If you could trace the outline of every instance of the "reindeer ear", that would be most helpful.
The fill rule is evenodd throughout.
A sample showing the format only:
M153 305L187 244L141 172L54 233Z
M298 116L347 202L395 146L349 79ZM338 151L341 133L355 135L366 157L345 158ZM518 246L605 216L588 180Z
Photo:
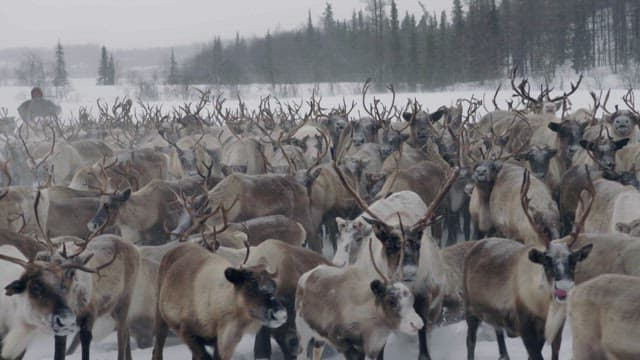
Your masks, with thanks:
M529 259L531 262L536 263L543 265L546 263L546 255L542 252L536 249L531 249L528 254Z
M25 281L20 279L21 280L15 280L5 287L5 292L6 296L11 296L13 295L23 293L26 288L26 283Z
M385 224L374 219L370 219L363 217L366 222L371 225L376 237L384 244L388 244L388 239L391 233L392 228Z
M133 191L129 188L118 194L117 196L117 200L122 202L127 201L130 197L132 192Z
M403 141L403 142L409 139L410 135L409 137L409 134L401 134L400 137L401 141Z
M245 282L250 278L250 274L245 270L236 269L232 267L230 267L224 270L225 277L228 281L237 286L241 285Z
M386 286L382 281L378 280L373 280L370 284L371 291L372 291L374 295L378 298L383 298L386 292Z
M561 124L553 122L551 122L548 124L548 128L552 131L558 133L559 133L562 131L562 127Z
M546 151L545 156L548 160L556 155L558 150L556 149L548 149L550 150Z
M580 146L587 150L591 151L595 149L595 144L587 140L583 139L579 141Z
M413 116L413 114L409 112L403 112L402 117L405 121L411 121L411 120Z
M571 258L574 262L578 262L582 261L587 258L593 248L593 244L587 244L578 250L574 252L570 255Z
M446 109L439 109L439 110L429 115L431 121L434 122L435 122L441 119L446 112Z
M616 224L616 230L621 233L629 234L631 230L631 228L630 224L619 222L617 223Z
M627 145L630 139L629 138L625 138L614 142L614 146L616 151L621 149L622 148Z

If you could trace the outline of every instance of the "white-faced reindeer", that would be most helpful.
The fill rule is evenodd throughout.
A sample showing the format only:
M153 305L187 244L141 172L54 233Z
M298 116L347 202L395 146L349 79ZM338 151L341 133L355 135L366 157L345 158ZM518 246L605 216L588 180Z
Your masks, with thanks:
M134 246L113 235L102 235L86 241L82 245L67 244L58 253L50 242L50 252L39 256L34 260L28 261L14 252L10 252L0 255L0 259L13 263L24 269L21 273L18 268L7 274L13 281L6 285L2 299L5 304L12 304L6 309L14 309L13 317L9 332L3 338L2 357L8 359L17 358L24 352L28 344L37 331L43 331L54 334L55 340L55 349L54 360L64 359L66 350L66 337L78 330L82 347L82 360L89 360L92 327L97 317L104 316L112 316L117 324L118 340L118 360L131 359L127 321L128 310L138 266L138 253ZM69 254L67 248L75 253Z
M521 206L530 224L544 241L544 245L523 245L510 239L490 238L478 241L466 254L464 262L464 295L466 303L466 316L468 327L467 339L468 359L474 359L477 328L482 320L496 328L500 355L500 359L508 359L503 330L510 336L521 336L530 359L538 360L542 359L541 350L546 340L552 343L552 359L557 360L561 341L560 332L564 323L567 294L575 285L574 272L577 264L587 258L594 245L587 244L574 251L574 245L583 227L585 219L589 212L589 206L571 234L565 239L553 240L542 224L538 224L535 216L529 213L530 200L528 193L530 182L529 171L524 171L520 195ZM593 194L593 185L589 189Z
M454 183L459 174L459 168L454 168L439 192L434 198L428 209L416 193L408 192L401 192L390 202L381 201L376 207L384 213L398 206L404 205L402 210L386 217L387 221L369 208L346 181L341 171L337 170L342 182L366 213L352 223L356 231L342 238L338 258L343 265L355 258L354 266L361 267L373 275L377 263L384 274L394 274L401 271L403 282L412 289L416 299L415 307L426 327L419 331L420 353L428 357L427 334L435 323L439 323L442 307L443 293L445 293L446 282L439 248L426 229L430 224L430 220L438 206ZM371 254L367 256L363 244L366 239L373 239ZM403 227L405 221L414 225ZM343 231L347 230L347 225L343 222ZM425 214L416 221L416 215Z
M328 342L348 359L377 359L384 348L388 335L395 330L410 334L414 334L423 327L423 322L413 309L414 299L410 289L397 278L392 281L377 267L372 247L373 238L369 243L369 254L371 262L381 280L367 268L355 265L340 268L324 265L319 266L303 275L299 280L296 295L296 324L299 340L298 359L308 358L309 345L313 346L312 359L320 360L325 343ZM331 289L330 296L325 289ZM359 325L355 327L349 325L355 323Z

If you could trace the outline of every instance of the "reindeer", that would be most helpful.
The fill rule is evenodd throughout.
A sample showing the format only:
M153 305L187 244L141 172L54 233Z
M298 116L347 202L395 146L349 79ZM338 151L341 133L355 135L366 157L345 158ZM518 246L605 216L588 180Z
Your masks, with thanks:
M640 356L640 349L634 340L640 335L635 318L640 310L638 303L640 296L640 280L634 276L611 274L605 274L577 286L571 291L567 307L568 316L571 324L573 343L573 357L586 360L608 358L615 359L633 359Z
M547 187L538 179L534 177L531 182L533 186L533 202L529 204L531 208L525 210L520 207L518 201L518 189L517 185L524 173L529 171L521 167L493 160L486 160L475 165L472 176L475 184L469 206L469 210L474 223L476 232L480 234L489 234L493 232L524 243L534 245L543 244L543 239L533 226L526 220L526 213L532 213L538 224L543 227L547 237L559 238L560 232L560 221L558 209Z
M162 180L153 180L135 193L130 189L102 194L98 208L94 208L95 214L85 225L91 232L103 226L117 227L124 239L132 243L142 245L157 245L169 242L171 234L163 230L167 228L173 228L177 225L181 215L180 208L176 202L180 200L185 201L185 195L194 197L204 194L206 190L202 185L199 179L193 179L189 181L170 182Z
M170 164L168 155L149 149L136 150L120 152L109 158L105 158L89 167L81 168L74 176L68 187L79 190L106 189L110 191L117 190L123 190L130 188L137 190L143 187L154 179L161 180L169 180L168 168Z
M14 253L0 255L0 259L13 263L24 269L23 273L17 272L10 275L14 280L5 287L6 293L2 295L3 301L11 301L17 309L23 309L14 314L13 325L3 339L2 358L14 358L24 352L26 347L37 330L52 332L55 337L55 350L54 359L64 359L65 353L66 336L71 334L79 328L83 360L89 360L89 348L92 337L91 332L95 319L101 316L112 316L116 322L118 333L118 359L131 358L126 320L138 266L138 254L135 247L112 235L102 235L88 241L77 247L66 243L62 251L42 254L34 260L28 261ZM70 256L67 251L67 245L71 245L70 250L75 252ZM54 248L53 244L49 243L51 252Z
M588 244L572 251L590 210L589 205L569 237L561 240L553 240L543 224L538 224L535 216L529 213L531 199L528 196L530 181L529 171L525 171L522 176L522 185L520 191L520 202L530 224L544 241L542 245L523 245L510 239L496 238L489 238L478 241L467 253L464 260L464 292L468 330L467 335L468 359L474 359L477 327L482 320L495 327L501 359L508 359L503 330L510 336L521 336L530 359L542 359L541 350L546 340L552 343L552 359L557 360L561 341L560 332L564 322L564 311L568 293L575 285L574 272L577 264L587 258L594 245ZM593 194L593 187L589 186L589 191Z
M270 335L276 340L282 351L285 359L295 359L297 352L297 342L295 327L295 299L296 287L301 276L305 273L321 265L331 265L322 255L307 249L286 244L278 240L270 239L251 247L245 265L250 266L259 265L266 262L266 266L277 269L277 273L274 277L277 289L275 295L287 309L287 322L281 327L274 329L262 326L256 336L254 351L256 359L271 358ZM222 246L216 249L216 253L222 256L236 266L241 265L247 251L243 249L229 249Z
M320 359L325 342L328 342L348 359L376 359L383 349L389 334L395 330L410 334L414 334L423 327L423 322L413 309L414 298L408 287L399 281L390 281L384 276L384 282L371 276L367 271L356 266L341 268L321 265L303 275L299 280L296 295L296 324L299 340L298 359L306 359L309 343L313 341L313 360ZM328 296L326 289L332 289L333 296Z
M255 331L261 324L275 329L287 321L287 310L274 296L277 290L273 272L263 265L236 267L222 256L209 253L199 245L191 243L177 245L163 257L159 272L157 313L155 323L155 334L156 340L153 351L153 360L163 359L162 351L169 328L173 329L188 346L194 358L205 359L213 358L206 352L205 345L215 345L214 357L225 360L230 359L238 342L244 333Z
M294 177L287 175L275 175L271 174L259 175L248 175L235 173L226 177L212 189L208 193L205 198L193 199L195 203L203 203L207 202L228 209L228 212L215 214L215 216L205 217L208 224L215 225L220 223L223 214L229 222L238 222L270 215L284 215L295 221L299 222L305 229L310 247L318 252L322 248L315 238L315 234L309 214L309 197L304 186L299 184ZM171 232L177 234L189 234L199 229L202 223L194 220L199 214L190 214L184 211L178 226ZM264 189L272 189L266 193Z
M593 201L593 210L586 219L584 227L584 231L588 233L630 233L635 229L631 226L635 220L640 219L640 210L637 205L640 200L640 192L631 186L625 186L617 182L604 179L599 179L594 181L595 195ZM576 218L580 218L584 210L579 202L575 214ZM582 190L581 198L588 198L589 194Z
M393 201L394 206L402 202L405 209L412 209L418 214L422 213L421 209L426 209L422 218L414 222L412 218L415 214L403 211L396 213L397 222L388 222L370 209L353 188L346 181L343 175L341 180L363 210L369 217L361 218L371 226L369 233L369 239L377 239L370 248L370 256L363 255L363 250L356 251L363 248L357 240L345 247L344 258L352 259L354 254L358 254L356 262L357 266L365 268L371 274L376 267L375 263L379 263L383 273L401 273L403 281L411 287L416 297L416 310L425 323L425 328L419 331L420 353L424 356L429 357L426 335L433 324L437 322L441 314L442 296L442 290L444 286L444 276L441 271L442 265L439 249L431 237L424 229L429 226L436 209L454 183L460 172L459 168L453 168L445 183L428 208L415 193L407 192ZM405 228L402 223L407 220L414 225ZM360 236L368 236L366 229L361 228ZM385 211L389 209L381 202L379 206ZM341 171L334 165L338 174L342 175ZM348 238L343 240L348 243Z

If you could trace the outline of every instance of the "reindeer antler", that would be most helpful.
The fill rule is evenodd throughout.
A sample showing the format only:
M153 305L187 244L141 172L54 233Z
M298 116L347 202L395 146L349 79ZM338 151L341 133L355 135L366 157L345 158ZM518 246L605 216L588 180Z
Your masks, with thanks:
M459 175L460 171L460 167L454 167L450 172L444 185L437 194L434 199L431 203L424 216L413 225L412 224L411 229L424 228L430 224L431 218L437 208L445 196L453 185Z
M591 211L595 198L595 188L591 176L590 171L587 165L585 165L586 176L588 181L583 190L589 193L590 197L590 200L585 210L584 201L581 193L580 192L579 200L583 213L579 221L574 224L574 227L570 235L572 239L571 240L568 245L570 249L577 240L579 235L582 231L584 227L585 222Z

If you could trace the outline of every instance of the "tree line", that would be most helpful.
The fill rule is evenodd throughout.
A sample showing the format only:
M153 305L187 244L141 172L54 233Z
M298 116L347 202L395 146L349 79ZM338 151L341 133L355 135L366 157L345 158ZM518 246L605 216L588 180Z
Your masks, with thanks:
M238 35L232 42L216 38L196 55L178 64L172 54L168 83L244 84L258 82L275 84L288 83L358 81L371 77L379 83L391 82L412 88L418 85L427 88L446 86L453 83L501 78L516 65L523 73L552 79L560 66L568 65L578 72L606 65L614 72L637 70L640 62L640 0L473 0L453 0L451 12L432 13L424 9L420 14L402 13L395 1L367 0L364 8L354 11L349 19L335 19L332 4L328 3L318 22L309 12L306 25L290 31L269 32L263 37L247 39Z

